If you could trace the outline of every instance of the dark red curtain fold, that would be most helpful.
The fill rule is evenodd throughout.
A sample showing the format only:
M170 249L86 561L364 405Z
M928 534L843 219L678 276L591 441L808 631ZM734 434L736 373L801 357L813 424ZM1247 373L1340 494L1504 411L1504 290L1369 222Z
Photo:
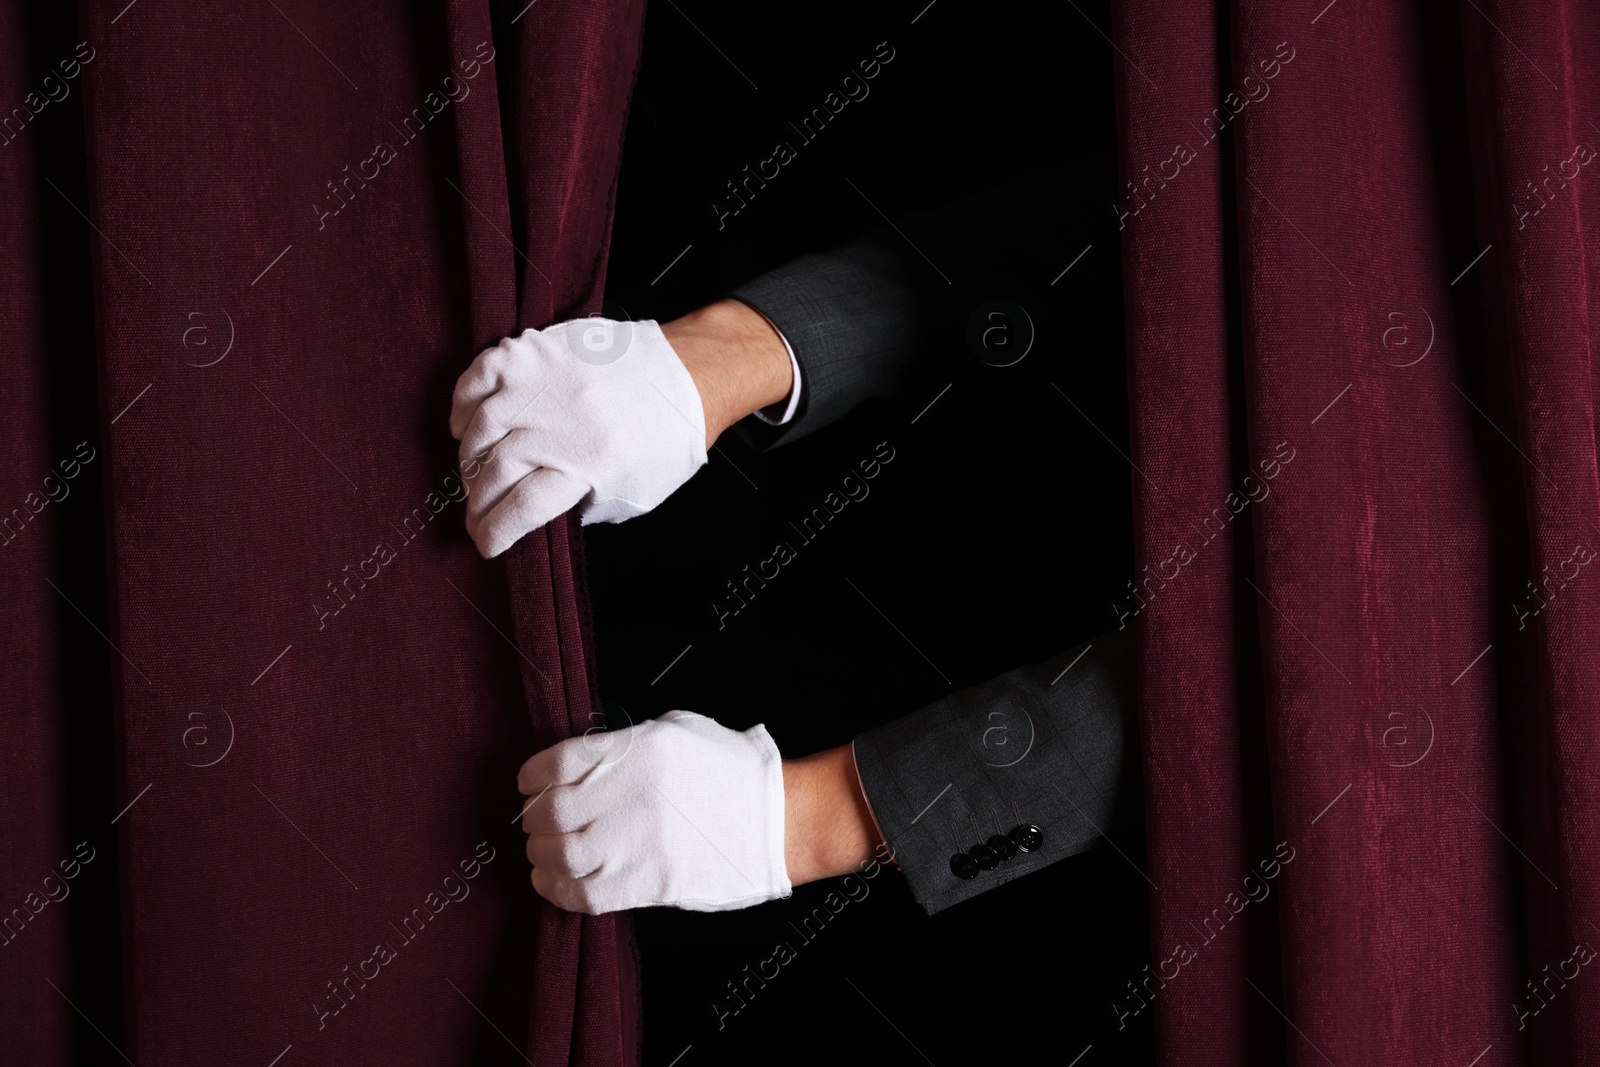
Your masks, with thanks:
M69 1063L70 970L68 906L73 885L59 864L74 862L65 806L67 712L59 674L68 653L61 646L63 613L72 611L50 583L61 584L57 517L73 486L55 466L73 455L56 456L50 420L41 196L55 195L39 181L39 141L26 118L0 129L0 248L4 249L0 290L0 323L7 341L0 365L0 442L7 461L0 470L0 603L6 604L8 623L0 629L0 682L5 694L6 789L0 796L0 841L5 845L0 888L0 995L7 1043L19 1062L49 1065ZM23 106L35 89L29 20L22 4L0 5L0 93ZM32 101L42 114L51 105L38 95Z
M95 55L79 74L88 183L57 181L91 249L111 624L76 653L113 660L121 763L116 804L97 816L102 834L121 835L125 1019L118 1051L138 1063L301 1062L624 1064L637 1060L634 966L627 917L592 919L556 912L532 894L517 826L516 767L536 749L594 724L595 685L578 528L564 519L519 545L506 565L481 561L463 532L455 447L446 430L452 384L476 352L504 334L598 308L624 119L643 21L640 3L545 3L500 11L468 1L403 9L283 2L244 8L82 3L77 32ZM6 728L18 773L1 808L11 896L73 856L62 812L62 712L54 642L65 603L44 579L66 567L103 567L100 558L57 560L44 513L0 577L15 624L4 629L8 691L23 711ZM46 418L39 204L51 169L22 141L1 148L7 259L5 405L16 504L57 461ZM59 906L5 950L5 1057L42 1064L66 1060L71 1008L42 979L70 970ZM6 97L20 101L35 86L19 4L3 8Z
M517 94L504 105L514 196L508 201L500 125L484 110L457 128L464 196L473 207L483 199L507 207L495 217L482 212L468 227L474 338L483 347L510 333L599 311L628 97L637 71L644 12L642 2L529 6L520 13L512 83ZM521 664L538 749L601 723L582 577L582 534L570 515L524 539L509 552L506 565L517 642L531 651ZM637 985L629 916L574 916L540 902L536 931L537 955L577 974L577 982L536 983L529 1027L529 1048L539 1064L609 1065L637 1059ZM451 12L453 41L464 48L488 18L481 6L462 5ZM511 236L524 234L522 248Z
M1138 610L1154 957L1124 1006L1154 1011L1163 1063L1600 1063L1600 987L1583 963L1600 943L1596 869L1596 682L1600 588L1586 562L1599 546L1590 289L1597 203L1588 164L1599 144L1600 13L1578 4L1125 3L1115 17L1138 566L1127 607Z

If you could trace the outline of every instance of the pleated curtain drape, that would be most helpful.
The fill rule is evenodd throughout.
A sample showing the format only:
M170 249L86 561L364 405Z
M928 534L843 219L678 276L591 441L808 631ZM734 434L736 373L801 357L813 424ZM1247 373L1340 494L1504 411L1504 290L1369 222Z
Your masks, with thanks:
M5 604L6 624L0 627L0 677L6 757L0 792L0 846L5 860L0 888L0 1028L18 1063L67 1063L71 1007L48 983L67 988L72 934L66 909L73 893L92 877L115 876L73 856L65 799L69 724L59 663L63 615L72 611L51 584L63 581L57 523L78 479L67 480L57 462L80 462L70 453L57 457L50 421L49 339L44 288L43 195L54 195L40 181L39 140L27 134L32 111L0 129L0 250L0 322L7 342L0 363L0 438L6 459L0 470L0 603ZM22 3L0 4L0 94L23 107L34 86L27 13ZM41 94L34 103L42 115L51 102ZM84 856L104 854L92 842Z
M9 684L7 791L0 802L9 908L74 852L59 810L71 739L55 663L106 656L112 660L119 786L100 832L119 843L121 871L82 867L79 878L118 878L122 897L124 1053L138 1063L262 1062L626 1064L637 1061L637 989L629 919L559 913L532 894L518 826L515 770L531 752L597 722L579 529L566 518L525 539L503 563L481 561L462 529L462 487L447 424L452 384L476 352L505 334L598 310L627 102L637 67L643 3L599 0L491 7L483 0L403 7L289 2L200 6L121 2L80 4L78 72L88 173L82 239L90 243L93 295L41 292L37 246L77 235L40 232L39 204L68 190L28 128L0 151L5 245L7 509L57 465L44 424L47 350L40 311L52 299L92 305L98 354L107 559L59 558L48 535L16 540L0 576L11 618L0 634ZM71 1057L67 904L44 910L0 960L7 1061L62 1064ZM57 648L71 606L46 581L68 569L105 567L110 626ZM27 4L0 6L6 106L23 103L62 59L26 53ZM70 522L64 504L35 521Z
M1600 596L1592 310L1599 201L1590 165L1600 144L1600 9L1574 2L1121 2L1115 8L1123 235L1138 571L1123 608L1138 626L1154 960L1124 986L1119 1013L1154 1012L1162 1064L1600 1064L1600 978L1588 964L1600 943L1600 780L1597 776Z
M597 704L578 528L564 518L486 565L463 535L448 393L472 354L504 334L597 309L643 9L640 0L391 10L296 3L200 9L145 2L79 5L79 50L29 55L27 4L0 4L0 85L11 122L1 147L6 490L1 645L8 700L0 1009L18 1063L67 1063L84 1018L68 999L76 966L62 886L115 878L122 894L123 1052L137 1062L282 1062L625 1064L637 1060L637 987L627 917L578 918L533 897L515 825L514 770L531 751L592 725ZM1154 1013L1162 1063L1600 1064L1600 829L1596 770L1600 521L1590 287L1599 207L1588 168L1600 148L1600 13L1578 4L1121 2L1113 7L1138 568L1120 612L1137 627L1154 959L1125 983L1119 1014ZM89 659L112 662L118 791L97 838L68 834L63 798L75 740L62 677ZM67 298L93 309L101 432L91 459L51 440L49 305ZM45 291L45 197L88 219L92 294ZM36 134L52 118L46 74L81 94L88 183L81 203ZM54 499L74 462L105 478L105 559L61 552L71 501ZM110 626L91 630L63 589L80 568L106 569ZM84 857L115 839L120 871Z

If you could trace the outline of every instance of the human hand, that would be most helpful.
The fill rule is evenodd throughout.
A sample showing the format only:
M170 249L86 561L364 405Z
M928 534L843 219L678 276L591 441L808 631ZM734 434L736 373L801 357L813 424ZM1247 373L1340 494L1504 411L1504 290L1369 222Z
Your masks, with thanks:
M777 747L762 724L739 733L693 712L674 710L656 719L604 734L569 738L527 760L518 776L519 791L533 797L522 815L535 891L562 909L594 914L661 904L699 912L731 910L790 895L792 888L785 864L785 811L784 768ZM596 736L604 738L605 748L592 747Z
M706 422L697 384L655 321L623 322L588 317L508 338L481 353L456 383L450 422L451 432L459 441L463 474L469 486L465 526L485 558L498 555L523 536L576 506L583 524L620 521L652 510L706 463Z
M583 523L616 522L651 510L696 472L721 432L746 415L784 400L795 386L785 342L763 315L738 300L720 300L665 324L585 318L512 337L481 353L457 383L451 419L451 432L461 443L461 467L472 491L467 507L467 529L488 558L575 505Z

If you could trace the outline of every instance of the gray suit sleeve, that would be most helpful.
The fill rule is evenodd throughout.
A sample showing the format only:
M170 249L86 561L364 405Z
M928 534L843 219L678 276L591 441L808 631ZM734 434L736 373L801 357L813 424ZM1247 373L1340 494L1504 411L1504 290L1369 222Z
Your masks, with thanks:
M1059 271L1062 249L1082 247L1078 236L1104 227L1109 218L1083 189L1101 169L1085 165L1071 170L1032 173L928 211L912 214L828 252L804 255L722 294L745 302L770 319L788 340L800 366L802 384L798 408L790 422L778 428L747 417L732 430L757 451L796 440L834 421L866 398L901 393L911 383L935 336L961 335L968 312L996 292L1022 292L1040 286Z
M803 255L724 294L743 301L770 319L786 337L801 368L801 398L792 420L780 428L746 418L735 425L734 431L757 450L797 439L839 418L866 397L890 395L904 386L927 325L903 251L892 244L893 233L875 231L831 252Z
M1137 740L1133 629L1103 635L1041 663L1008 672L980 686L960 690L920 710L856 737L854 745L856 764L868 803L917 901L931 914L1087 849L1106 833L1142 817L1142 788ZM1033 845L984 869L975 863L961 863L969 878L954 871L952 859L997 835ZM1014 830L1036 827L1036 840Z

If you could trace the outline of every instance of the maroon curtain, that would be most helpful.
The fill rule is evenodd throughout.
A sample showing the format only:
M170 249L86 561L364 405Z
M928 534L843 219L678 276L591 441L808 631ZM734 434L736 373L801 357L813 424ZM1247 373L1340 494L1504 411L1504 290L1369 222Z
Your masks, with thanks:
M1128 343L1139 572L1125 608L1138 616L1154 957L1150 972L1130 977L1119 1012L1154 1011L1162 1063L1600 1064L1600 978L1588 964L1600 942L1600 778L1596 778L1600 578L1591 309L1599 202L1590 165L1600 144L1600 10L1585 4L1122 1L1115 14Z
M73 885L66 872L85 873L74 857L65 812L66 713L58 666L68 653L58 645L60 615L71 610L50 583L61 584L56 518L74 488L56 462L76 462L72 455L55 456L51 438L40 196L55 195L37 181L39 138L29 136L28 94L36 89L28 53L30 33L23 4L0 5L0 98L24 106L24 117L0 129L0 249L0 322L6 341L0 368L0 494L0 600L8 619L0 629L0 684L4 688L5 788L0 794L0 842L5 860L0 882L0 1022L8 1052L19 1063L50 1065L68 1062L69 923ZM50 106L42 95L33 98L41 113Z
M515 770L532 751L593 723L594 677L577 526L563 519L517 547L505 565L481 561L462 530L461 488L447 422L452 384L473 354L505 333L598 309L626 102L635 71L643 11L639 0L515 4L491 17L485 0L405 7L302 2L196 6L84 2L78 15L88 194L72 207L90 221L106 503L110 620L101 645L62 651L52 644L64 603L44 580L57 567L102 567L101 559L54 560L48 530L26 529L0 579L10 618L0 650L8 675L8 774L1 814L10 905L73 852L59 812L64 719L52 667L59 654L112 658L120 761L117 804L101 822L121 842L126 1056L139 1063L276 1062L623 1064L637 1059L634 966L627 918L581 918L552 910L532 893L516 820ZM42 169L22 140L0 150L5 248L7 506L20 503L57 461L42 430L44 359L36 272ZM24 1063L64 1060L71 1009L43 980L67 966L62 906L5 948L4 1048ZM7 105L34 89L17 2L2 8Z
M592 0L586 3L522 7L514 88L506 129L521 194L496 214L474 211L468 220L467 248L472 271L473 352L523 328L599 313L628 99L637 69L644 14L643 0ZM638 1060L638 987L629 915L577 916L537 900L536 958L560 977L556 982L536 981L528 1042L537 1064L611 1065ZM506 558L518 644L537 650L519 663L533 717L535 750L593 728L603 719L595 678L587 596L582 579L582 534L570 514L516 544ZM457 126L464 197L472 205L508 203L499 124L493 111L482 107ZM452 42L461 49L484 36L487 10L462 3L452 11ZM514 213L527 242L518 250L508 236Z

